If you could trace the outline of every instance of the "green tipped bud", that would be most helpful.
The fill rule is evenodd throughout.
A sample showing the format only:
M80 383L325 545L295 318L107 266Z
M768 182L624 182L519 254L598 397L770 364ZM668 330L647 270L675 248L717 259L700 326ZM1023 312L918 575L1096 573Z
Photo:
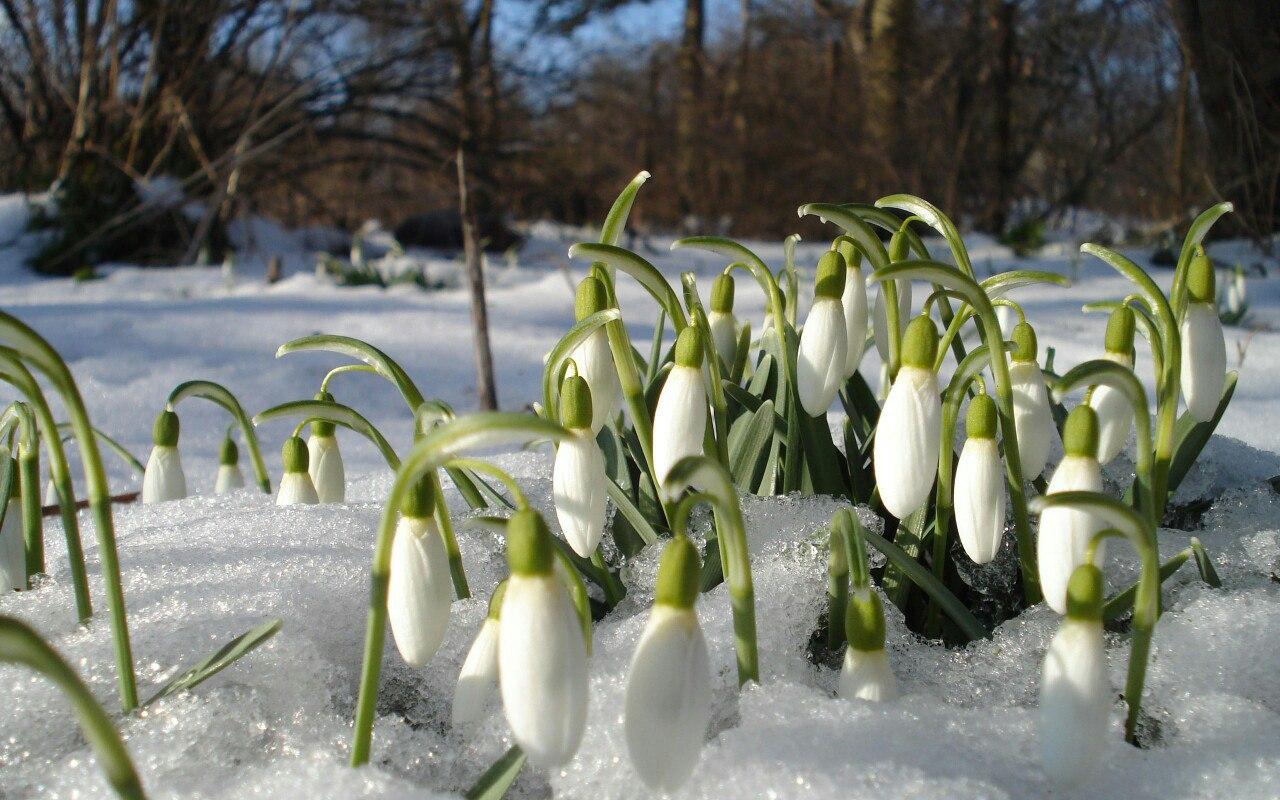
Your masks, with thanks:
M608 306L607 292L603 283L597 278L593 276L588 276L581 281L578 287L575 300L575 312L576 320L580 321L595 313L605 310Z
M701 368L704 355L704 346L696 328L691 325L684 328L679 335L676 342L674 356L676 365L686 367Z
M1134 346L1136 319L1134 310L1126 305L1120 305L1112 311L1108 321L1105 339L1105 350L1109 353L1114 353L1127 356L1132 353Z
M309 464L309 455L307 445L301 437L293 436L286 440L282 448L282 459L285 473L307 473Z
M336 427L335 423L325 420L316 420L311 423L311 435L318 437L331 437L335 435ZM334 402L334 397L328 392L323 391L315 393L315 401Z
M1099 436L1099 424L1096 412L1092 407L1086 404L1081 404L1072 409L1068 415L1063 430L1063 443L1065 455L1097 458Z
M543 576L552 574L554 563L554 549L547 526L540 513L530 508L516 511L507 523L507 556L510 569L513 575L530 576Z
M1186 285L1188 296L1191 302L1196 302L1214 304L1216 300L1215 272L1210 260L1202 247L1198 246L1189 267L1186 279Z
M1104 607L1104 579L1102 571L1094 564L1082 564L1074 570L1069 580L1066 593L1066 614L1068 618L1084 621L1101 621Z
M850 270L858 268L861 264L861 252L852 238L846 235L840 235L832 243L831 249L839 253L844 258L846 265L846 270Z
M921 368L932 371L936 357L939 337L936 326L930 317L923 314L912 319L906 328L903 336L902 361L903 365Z
M909 252L909 242L903 228L901 228L892 234L888 248L888 256L892 262L899 262L907 259Z
M996 404L988 394L977 394L969 403L966 420L966 430L969 438L990 440L995 438L997 426L997 411Z
M222 442L219 459L219 465L232 466L238 464L239 453L238 448L234 440L230 436L226 436Z
M655 603L682 609L691 609L699 592L701 580L701 564L697 549L687 536L677 536L672 539L663 552L658 570L656 586Z
M434 513L435 509L436 497L428 477L423 477L416 482L401 499L400 506L401 517L420 519L429 519Z
M497 585L492 594L489 603L487 615L488 619L499 620L503 600L508 586L508 582L505 578Z
M178 415L174 412L166 409L158 415L153 425L153 442L154 446L174 447L178 444L180 432L180 423Z
M1038 342L1036 334L1032 326L1023 321L1016 324L1012 332L1011 338L1015 345L1012 354L1012 360L1022 362L1035 362L1038 354Z
M735 283L733 277L728 273L722 273L714 279L712 284L710 306L712 312L731 313L734 305Z
M836 299L840 299L843 294L846 276L846 263L844 258L839 252L827 251L820 258L817 265L815 281L815 296Z
M587 381L579 375L570 375L565 378L561 388L559 413L561 424L565 427L571 429L590 429L593 413L592 397Z
M884 615L882 602L878 594L871 590L862 590L851 594L845 617L846 637L850 647L865 652L872 652L884 649L886 636Z

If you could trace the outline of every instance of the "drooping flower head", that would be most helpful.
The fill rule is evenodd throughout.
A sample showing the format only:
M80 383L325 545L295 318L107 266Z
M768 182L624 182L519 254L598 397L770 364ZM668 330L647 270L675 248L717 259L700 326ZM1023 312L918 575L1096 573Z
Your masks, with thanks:
M966 419L967 435L957 466L954 485L954 509L958 536L966 552L976 564L990 563L999 549L1005 522L1005 495L1003 470L996 440L997 412L994 401L987 394L978 394L970 402Z
M815 281L815 297L799 339L796 368L797 387L801 404L807 414L814 417L826 414L846 374L848 341L842 297L845 285L846 271L844 257L837 251L827 251L819 259Z
M873 447L873 465L876 482L884 508L900 520L925 504L936 476L941 436L941 404L937 378L933 370L938 344L938 330L929 316L919 315L910 322L904 335L901 365L881 412Z
M1202 248L1198 248L1188 270L1186 283L1188 302L1181 326L1181 388L1189 414L1197 421L1206 421L1212 418L1218 406L1225 384L1226 359L1225 340L1216 305L1216 291L1214 268Z
M341 503L345 498L345 470L336 435L336 424L327 420L314 420L311 424L311 433L307 443L308 447L309 463L308 471L320 502L325 503ZM333 402L333 395L322 390L315 395L315 400Z
M187 496L187 487L178 449L180 423L177 414L167 408L158 415L153 426L153 447L144 472L142 499L143 503L151 503L182 499Z
M868 587L852 591L845 615L846 638L848 642L840 678L840 697L847 699L859 699L874 702L891 701L898 696L897 681L889 663L885 647L886 638L883 605L879 595Z
M571 356L577 367L578 372L587 382L590 387L593 401L593 415L591 429L593 435L616 415L621 397L621 388L605 329L599 328L578 345ZM588 276L579 283L575 300L575 316L579 322L609 307L608 293L604 284L595 276Z
M499 685L506 719L518 744L535 764L544 767L561 766L576 754L584 729L588 696L586 654L583 632L568 592L555 573L554 547L542 516L535 511L528 509L517 511L507 524L507 556L511 574L501 608L499 638Z
M675 362L666 379L655 408L653 428L653 467L660 484L664 482L672 467L684 457L701 454L703 450L703 438L708 417L706 387L702 371L704 346L696 328L688 325L678 336L674 353Z
M625 735L633 766L646 785L657 791L674 792L690 777L699 759L710 717L710 666L706 643L693 605L699 593L701 566L696 548L686 536L675 536L664 551L658 572L655 603L631 662L625 701Z
M1099 423L1099 440L1098 461L1102 464L1108 464L1123 448L1128 439L1134 423L1132 405L1123 392L1109 385L1104 384L1093 388L1089 404L1097 412ZM1107 327L1105 341L1105 358L1132 369L1134 364L1133 352L1136 319L1133 311L1128 305L1121 305L1112 311Z
M607 488L603 456L590 430L592 415L592 399L588 383L579 375L569 375L564 380L560 396L560 422L573 434L558 443L553 469L553 500L562 533L578 555L589 559L602 538L605 524Z
M505 579L495 588L488 607L488 613L464 660L455 688L451 720L454 727L470 724L480 719L488 699L496 685L498 670L498 644L500 632L500 615L507 584Z
M245 483L242 471L239 466L239 451L235 442L229 434L224 439L220 449L218 470L215 483L215 494L225 494L244 487Z
M287 439L282 447L282 459L284 470L277 496L277 505L308 504L315 504L319 502L317 493L308 471L309 467L309 452L306 444L299 436L292 436Z
M402 503L393 541L387 599L388 617L397 648L407 664L420 668L433 656L441 644L450 618L452 586L447 556L434 515L437 500L428 478L422 478L406 495Z
M1037 337L1031 324L1021 322L1014 327L1012 338L1015 345L1010 357L1009 373L1014 411L1014 425L1023 477L1027 482L1039 476L1047 464L1053 436L1056 431L1053 420L1048 391L1044 376L1037 362L1038 346Z
M1050 507L1043 512L1040 519L1037 548L1040 581L1046 604L1061 614L1066 612L1067 584L1076 568L1085 562L1088 546L1093 535L1105 527L1105 523L1090 511L1066 507ZM1071 410L1064 426L1064 456L1048 485L1048 494L1071 491L1102 492L1101 470L1097 459L1098 445L1098 421L1096 412L1089 406L1082 404ZM1106 549L1101 541L1096 548L1097 557L1100 561Z
M841 299L845 314L845 324L848 341L846 352L846 362L843 378L847 379L857 370L865 351L869 318L869 310L866 286L861 269L861 254L850 239L843 238L837 241L836 247L845 260L846 272L844 287Z
M734 278L726 272L718 275L712 283L708 323L716 353L726 367L733 367L737 350L738 324L733 312L735 288Z

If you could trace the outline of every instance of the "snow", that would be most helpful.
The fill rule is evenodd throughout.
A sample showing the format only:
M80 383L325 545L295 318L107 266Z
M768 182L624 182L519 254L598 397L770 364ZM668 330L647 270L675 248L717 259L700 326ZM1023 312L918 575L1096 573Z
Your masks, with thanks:
M1264 480L1280 473L1280 429L1276 425L1280 334L1230 328L1228 350L1233 367L1237 342L1248 342L1236 400L1178 498L1214 498L1201 531L1162 531L1161 552L1167 558L1198 536L1215 559L1225 586L1207 589L1189 564L1168 583L1143 706L1160 731L1152 746L1140 751L1122 743L1122 688L1128 653L1123 635L1107 634L1114 703L1111 740L1096 777L1073 794L1049 785L1039 767L1035 707L1040 659L1058 620L1042 606L1004 623L991 640L952 650L918 640L889 604L888 648L904 697L885 706L837 700L835 671L810 663L806 647L825 606L825 537L837 502L824 498L742 498L754 568L763 685L738 694L728 596L723 586L698 600L714 674L713 722L699 767L678 798L1136 797L1141 798L1275 798L1280 791L1280 583L1280 498ZM250 488L219 499L210 496L226 415L208 402L192 398L181 404L183 461L194 498L160 506L118 505L115 519L142 697L223 642L270 617L284 619L274 640L190 693L169 697L119 725L152 798L458 796L512 743L494 697L487 718L468 730L450 730L449 705L454 679L505 567L499 535L465 523L466 505L448 490L474 599L454 603L443 647L425 669L408 669L387 641L370 766L346 767L362 647L372 538L392 476L373 447L347 432L339 433L350 482L345 506L282 507ZM227 287L218 268L143 269L119 264L88 284L30 277L19 265L24 239L3 237L26 204L0 197L0 274L6 309L42 332L68 359L95 422L145 460L152 421L173 385L195 377L219 381L235 392L250 412L311 394L338 356L302 353L274 360L280 342L320 330L366 338L401 362L426 395L475 407L466 291L338 287L314 275L311 252L333 232L295 233L258 220L236 235L255 246L240 255L236 285ZM515 784L515 797L631 798L648 796L629 766L620 720L627 665L646 618L659 553L649 547L623 570L629 596L594 632L588 729L578 756L552 775L527 768ZM540 398L542 358L572 321L572 281L584 272L563 253L587 232L539 222L513 265L491 262L489 301L500 401L511 410ZM12 667L0 667L0 796L18 798L108 797L110 792L64 701L47 681ZM26 619L66 655L111 713L118 709L109 625L102 613L86 628L76 625L58 522L46 519L50 575L32 592L0 596L0 612ZM1079 314L1081 303L1125 295L1129 287L1099 262L1082 259L1074 289L1030 288L1014 292L1062 367L1098 355L1106 316ZM403 453L412 428L404 404L386 381L356 373L335 380L334 395L364 412ZM974 236L970 246L978 270L1028 267L1072 273L1074 244L1058 241L1034 259L1019 261L989 239ZM554 525L546 448L497 456ZM644 253L671 278L693 268L705 294L721 259L689 252L668 253L663 239ZM647 343L655 305L633 281L621 280L621 304L636 342ZM1251 312L1260 326L1280 325L1280 281L1250 279ZM757 288L739 279L736 311L758 329L764 303ZM100 569L89 516L80 516L95 601L102 610ZM1116 545L1107 570L1113 589L1137 575L1133 557ZM269 465L278 480L280 443L291 426L279 421L261 431ZM135 490L140 480L107 454L113 491ZM271 254L284 256L286 279L268 287L261 277ZM1105 471L1111 486L1121 485L1132 464L1123 455ZM781 243L749 243L769 263L781 264ZM822 243L804 243L797 262L811 271ZM878 373L873 349L862 369L874 386ZM1139 344L1139 373L1150 387L1150 364ZM1227 245L1222 252L1248 259L1244 246Z

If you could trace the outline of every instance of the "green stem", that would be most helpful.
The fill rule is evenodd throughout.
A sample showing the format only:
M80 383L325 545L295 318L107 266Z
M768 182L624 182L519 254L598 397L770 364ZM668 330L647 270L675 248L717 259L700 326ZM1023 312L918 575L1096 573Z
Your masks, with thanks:
M118 796L127 800L146 800L139 778L127 750L107 714L69 664L32 629L24 623L12 617L0 616L0 661L24 665L52 680L71 703L83 733L101 764L109 784Z
M240 427L243 439L249 451L251 464L258 483L263 493L270 494L272 490L270 478L253 425L236 397L224 387L211 381L203 380L194 380L182 383L170 393L167 404L168 410L174 410L179 402L188 397L199 397L210 401L221 407L230 414Z
M20 443L18 447L18 460L23 527L26 552L26 568L28 583L31 576L45 573L44 540L40 472L38 448Z
M97 443L82 397L66 363L50 344L18 319L0 311L0 336L17 350L19 354L47 376L60 394L76 434L89 493L89 501L94 517L100 559L110 614L122 709L127 713L138 707L136 683L111 506L110 492Z

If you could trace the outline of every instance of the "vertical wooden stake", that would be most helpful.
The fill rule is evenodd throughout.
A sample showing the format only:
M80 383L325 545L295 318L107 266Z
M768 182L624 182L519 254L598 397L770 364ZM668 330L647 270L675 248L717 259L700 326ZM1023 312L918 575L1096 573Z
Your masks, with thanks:
M471 314L474 333L474 351L476 367L476 386L480 410L494 410L498 408L489 335L481 247L476 216L468 195L464 149L461 145L457 150L456 160L459 192L459 210L463 235L465 259L471 298Z

